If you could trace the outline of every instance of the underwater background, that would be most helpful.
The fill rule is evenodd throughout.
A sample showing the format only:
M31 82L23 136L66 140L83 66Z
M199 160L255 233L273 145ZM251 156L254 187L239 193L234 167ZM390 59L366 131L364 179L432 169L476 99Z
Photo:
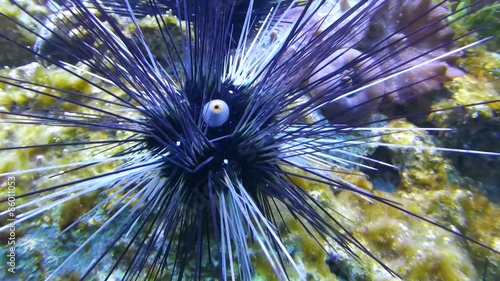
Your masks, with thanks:
M463 46L476 40L493 36L491 40L466 50L453 64L465 73L450 78L439 87L406 103L384 108L366 118L379 121L402 111L409 117L383 123L386 128L415 128L398 133L385 134L372 141L396 145L380 147L368 143L346 151L390 163L398 168L382 168L377 171L360 168L349 173L339 172L345 180L377 195L401 203L404 208L457 231L500 252L500 157L415 149L409 146L447 147L500 153L500 102L481 104L500 99L500 1L487 1L485 5L451 25L457 37L480 26L489 25L473 35L457 41ZM409 216L382 204L374 204L350 192L335 190L328 186L296 178L300 185L328 208L334 210L333 215L363 244L406 280L500 280L500 256L430 224ZM106 202L100 211L63 234L59 234L98 203L99 192L94 192L58 205L30 221L16 226L16 275L8 273L8 232L0 232L0 280L42 280L83 242L86 235L93 232L113 213L116 202ZM340 246L325 252L321 246L328 247L324 242L313 239L294 218L284 211L284 219L289 230L283 239L300 268L307 273L308 280L397 280L366 255L360 254L358 261ZM31 54L0 38L0 74L10 77L94 96L102 95L96 87L55 67L46 67ZM27 146L42 143L58 143L118 138L102 131L68 127L46 127L0 122L0 147L7 147L22 143ZM65 148L51 147L0 151L0 174L53 165L61 165L85 159L100 149L68 152ZM53 98L0 83L0 106L56 108L66 111L74 110L74 104L64 102L64 92L55 93L60 98ZM117 163L97 165L79 172L51 177L46 172L17 174L14 179L18 195L42 186L54 186L63 176L65 181L112 170ZM0 21L0 32L28 46L36 46L36 36L2 17ZM89 245L73 264L67 276L61 276L61 280L79 280L79 270L91 261L94 253L106 246L106 241ZM166 47L158 33L157 22L151 17L144 17L138 21L154 54ZM40 23L31 18L7 0L0 0L0 12L38 30ZM256 251L252 259L256 267L256 280L274 280L274 273L263 254ZM49 12L42 1L16 1L42 21ZM183 32L177 20L169 15L164 15L165 23L174 35ZM126 34L132 34L136 29L128 18L115 15ZM81 102L92 102L94 106L110 108L114 106L81 96ZM450 1L448 9L456 9L472 1ZM451 132L418 130L430 127L451 128ZM439 111L445 108L478 103L458 110ZM6 192L7 176L1 176L2 192ZM127 241L120 241L115 247L125 247ZM119 96L124 94L116 89L109 89ZM4 201L0 205L2 211L8 207ZM124 148L116 147L109 152L118 152ZM18 198L16 204L21 205L25 199ZM427 110L430 114L412 114ZM290 279L294 279L294 272L290 269ZM3 216L0 225L8 223ZM94 276L98 280L104 276Z

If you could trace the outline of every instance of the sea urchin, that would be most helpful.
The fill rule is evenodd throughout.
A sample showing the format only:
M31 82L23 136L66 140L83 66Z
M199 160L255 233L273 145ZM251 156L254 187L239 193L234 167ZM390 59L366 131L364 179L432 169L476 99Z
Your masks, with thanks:
M3 106L1 114L10 139L1 151L26 155L31 162L4 168L1 175L3 182L12 177L20 177L15 210L16 228L25 231L38 215L51 214L61 207L61 221L66 216L64 207L77 199L78 216L58 223L71 253L43 267L48 270L37 278L54 278L70 274L79 279L93 278L198 280L209 279L251 280L255 275L256 257L264 257L275 277L281 280L306 278L290 245L284 241L285 233L290 233L290 218L325 250L339 247L357 259L362 251L393 276L400 276L382 258L368 249L345 225L345 219L306 187L303 182L326 185L331 192L345 191L430 223L497 253L498 249L465 236L453 228L439 224L385 197L376 195L342 177L381 161L371 160L363 153L358 154L350 148L363 147L381 136L414 129L395 130L376 127L397 117L376 121L357 121L393 98L404 103L408 92L423 94L421 88L435 89L444 80L459 52L451 47L454 41L445 22L450 17L444 10L445 1L433 6L429 0L418 2L426 8L408 16L402 7L413 1L256 1L218 0L151 1L134 3L127 1L70 0L59 5L49 1L52 14L39 18L20 2L13 1L15 9L30 16L43 33L2 10L2 21L38 38L33 50L9 34L0 35L6 41L36 56L48 69L37 65L31 74L32 80L3 72L0 77L3 89L16 89L28 94ZM47 137L17 140L13 131L17 125L43 131ZM156 30L157 38L149 38L141 23L146 15ZM385 14L399 16L399 22L388 29L380 18ZM1 194L2 204L8 205L10 195ZM7 234L12 226L5 224L0 229ZM0 215L9 216L13 211L6 208ZM423 150L440 150L436 148L416 147Z

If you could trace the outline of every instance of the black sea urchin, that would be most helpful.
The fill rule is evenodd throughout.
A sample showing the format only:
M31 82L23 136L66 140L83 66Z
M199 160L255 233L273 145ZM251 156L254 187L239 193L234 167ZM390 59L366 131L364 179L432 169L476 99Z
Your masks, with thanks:
M386 194L368 191L360 176L362 169L394 165L366 157L368 146L392 147L423 151L427 158L440 151L499 156L495 153L432 147L417 132L449 130L417 128L405 124L395 128L381 126L401 116L366 120L360 118L389 103L402 103L437 87L454 69L449 57L457 58L460 49L452 49L454 41L446 20L461 18L444 12L445 1L435 5L428 1L240 1L233 0L151 1L131 4L126 1L68 1L60 5L50 2L53 14L39 17L26 5L14 1L11 9L32 17L33 25L42 25L41 33L8 10L1 10L2 22L38 38L34 50L4 30L0 37L42 60L47 69L39 65L1 72L1 89L12 91L9 99L1 100L5 142L2 152L18 159L2 166L2 180L9 193L2 194L2 231L15 249L5 251L9 263L6 278L103 279L250 280L259 275L266 279L304 279L313 275L300 259L301 255L317 256L320 263L330 262L329 280L334 274L355 280L376 279L373 275L350 272L345 260L348 256L353 264L367 256L385 271L385 278L403 276L409 279L447 275L423 266L408 270L365 246L363 233L350 226L356 219L329 200L336 196L358 204L384 206L384 210L416 218L469 242L466 247L478 247L485 252L499 252L498 241L482 241L480 237L463 235L454 220L437 217L439 224L410 205L399 204ZM395 241L397 220L392 226L383 226L382 232L364 231L365 237L375 236L379 244L390 247ZM322 254L302 248L302 255L291 239L298 229L303 246L311 240ZM384 137L405 138L396 133L411 133L416 142L389 144L380 140ZM406 252L418 262L420 253L407 245ZM439 108L435 112L466 108L465 104L450 108ZM152 25L158 37L145 36ZM473 268L463 276L477 276ZM324 251L331 253L327 260L321 258ZM479 104L493 104L499 100L489 100ZM396 22L388 27L387 18ZM412 270L424 272L414 276ZM451 242L455 248L462 242Z

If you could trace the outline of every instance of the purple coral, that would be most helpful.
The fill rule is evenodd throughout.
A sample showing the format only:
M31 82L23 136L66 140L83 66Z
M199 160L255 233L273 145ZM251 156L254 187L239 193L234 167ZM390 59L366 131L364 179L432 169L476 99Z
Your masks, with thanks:
M431 0L407 1L388 0L390 1L369 1L361 5L372 6L369 14L348 13L353 9L347 6L347 1L342 1L341 5L326 8L313 16L314 20L308 22L309 30L323 31L330 29L335 32L346 28L345 21L336 21L337 17L359 18L356 27L348 26L350 34L342 39L346 40L331 48L337 50L324 61L319 63L314 69L311 79L312 84L321 78L331 77L332 81L311 92L312 96L324 95L320 100L325 104L322 108L323 114L331 121L347 121L373 112L379 105L402 104L411 99L440 88L445 80L464 73L452 64L460 54L456 53L418 67L414 67L449 53L453 46L453 30L445 23L450 13L442 4L434 5ZM382 81L359 92L352 92L346 96L346 92L338 91L338 77L357 67L364 69L364 73L358 73L355 83L357 88L372 84L379 79L396 73L403 72L395 77ZM311 41L321 41L313 31L309 36ZM345 64L351 61L356 61L351 65ZM338 49L345 49L340 55ZM415 68L410 71L401 72L410 68ZM376 97L383 97L382 101ZM330 65L325 64L326 60Z

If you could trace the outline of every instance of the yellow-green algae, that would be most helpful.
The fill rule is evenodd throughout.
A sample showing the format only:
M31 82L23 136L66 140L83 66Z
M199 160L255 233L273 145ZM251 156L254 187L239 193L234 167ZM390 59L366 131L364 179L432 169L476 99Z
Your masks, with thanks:
M93 102L95 106L113 111L115 106L89 99L86 101L85 95L104 98L105 94L84 80L68 74L57 68L45 69L36 62L23 67L11 70L1 70L3 75L14 78L39 83L38 87L26 84L25 86L52 95L58 98L49 97L24 90L5 84L0 85L0 102L3 111L9 111L20 106L35 107L39 110L53 108L62 108L73 113L98 114L87 108L83 108L67 101L61 102L60 98L81 102ZM2 123L0 133L1 147L26 146L41 144L55 144L59 143L104 140L111 139L110 135L104 131L93 131L83 128L22 124L10 124ZM83 145L69 147L37 147L15 150L0 151L0 173L33 169L51 166L69 164L88 159L92 155L102 151L102 148L83 149ZM51 171L24 173L16 175L16 194L23 194L35 190L55 185L59 182L68 182L112 170L119 163L109 162L82 169L75 172L53 176L56 173L75 168L71 167ZM61 230L68 226L93 206L97 193L93 192L60 205L58 209L50 211L27 224L19 224L18 229L20 233L18 237L22 237L21 232L42 224L57 224ZM43 87L42 85L59 89L77 92L82 95L77 96ZM107 155L119 152L126 147L122 146L106 151ZM27 201L27 198L19 198L15 201L18 206ZM37 119L26 118L24 122L33 122ZM118 138L125 138L124 133L118 132ZM95 83L102 85L102 81L95 79ZM84 73L80 73L88 79L93 79ZM114 91L117 96L124 95L118 91ZM0 203L1 207L5 209L5 203Z
M498 265L500 259L487 250L474 244L462 241L459 237L379 203L372 203L361 197L346 191L336 191L325 185L294 179L305 189L333 211L331 215L343 222L347 229L378 257L382 258L390 267L402 274L404 280L478 280L487 255L492 265ZM458 230L467 236L500 250L500 227L498 220L500 209L472 186L449 183L448 174L452 168L447 160L440 153L407 148L391 149L393 162L401 168L401 181L397 193L391 194L373 189L372 183L361 172L336 170L338 176L382 197L402 202L404 208ZM498 60L488 59L491 54L484 51L479 57L470 56L464 67L471 74L454 80L446 86L453 94L452 98L434 105L433 110L452 106L498 99L498 82L490 82L498 78ZM330 272L325 262L326 256L322 247L330 251L339 249L331 249L323 240L319 246L294 218L284 212L284 218L289 231L284 238L286 245L295 245L294 258L310 280L336 280L335 275ZM5 125L1 131L2 147L21 144L49 143L86 139L110 139L106 133L73 128L28 126L20 124ZM67 152L57 148L44 149L37 148L2 153L1 172L37 167L36 156L44 155L44 165L54 165L82 160L95 151ZM56 69L47 70L35 64L32 78L13 73L11 75L51 86L98 96L102 94L86 82ZM93 205L96 194L89 195L63 204L57 212L48 212L32 225L43 223L57 223L61 229L74 221ZM44 108L59 106L57 99L16 89L0 84L0 104L5 107L13 105L33 105ZM355 250L361 256L361 264L350 259L345 275L354 280L399 280L393 278L371 259ZM433 142L426 133L413 131L385 135L381 141L392 144L434 146ZM262 252L256 252L252 259L256 267L257 275L264 280L271 280L275 277ZM491 118L498 110L498 104L488 104L466 109L467 115ZM113 170L114 165L103 165L63 176L65 181L91 175L96 172ZM20 193L27 192L33 183L39 182L35 175L24 174L19 176ZM446 127L453 111L444 111L431 114L429 120ZM396 120L387 125L392 128L416 128L411 124L403 120ZM496 266L490 266L489 278L498 279L500 273ZM67 94L42 88L38 89L67 99ZM70 103L65 103L64 110L82 110ZM151 19L144 19L140 24L143 29L152 24ZM91 218L87 223L99 225L99 221ZM293 269L287 268L293 279L297 277ZM280 231L286 231L281 224ZM168 18L167 25L173 24ZM79 278L76 272L73 278Z
M0 0L0 12L6 16L0 18L0 33L9 38L14 39L20 44L26 46L33 46L36 39L36 35L17 24L7 19L9 17L18 21L19 23L32 30L38 30L40 25L35 19L43 19L44 16L48 11L45 5L43 5L43 1L23 0L15 1L31 15L35 17L34 19L8 0ZM0 54L0 65L5 66L15 66L24 64L34 60L34 55L15 44L3 38L0 38L0 43L2 47L2 51Z
M448 126L451 124L455 124L461 120L465 123L467 119L492 118L496 116L500 113L500 96L494 84L483 78L478 78L471 75L466 75L456 78L446 84L446 88L452 93L451 99L445 99L433 105L432 108L435 112L429 115L428 120L439 126ZM451 111L450 110L440 111L438 110L454 107L470 105L471 104L476 104L478 105L464 107L462 111Z
M346 191L335 191L332 187L295 178L296 182L333 211L331 215L337 219L378 257L383 259L389 266L402 274L405 280L475 280L489 251L469 243L465 243L452 234L410 217L380 203L372 203L361 197ZM379 196L404 203L404 208L448 226L454 226L465 235L489 245L500 245L498 239L500 226L494 221L500 214L498 207L470 188L449 184L447 177L449 164L440 153L409 148L396 148L391 150L393 154L392 159L401 169L401 183L395 195L374 190L367 176L358 171L334 169L338 176ZM327 256L323 249L341 252L338 248L332 249L322 240L319 246L294 218L284 212L287 229L280 227L285 234L285 243L296 248L293 255L299 266L310 280L337 280L325 262ZM110 137L104 132L91 132L85 129L32 126L11 124L4 126L2 147L17 144L54 143L82 139L106 139ZM2 162L3 172L38 167L34 157L44 155L44 165L55 165L86 159L91 151L72 152L70 157L59 148L33 149L5 152ZM62 230L91 208L97 195L93 193L78 199L74 199L62 205L57 212L50 212L30 224L57 223ZM65 79L59 69L44 69L34 63L34 71L23 71L23 76L30 72L39 83L98 96L102 94L80 79ZM361 263L350 259L343 274L354 280L395 280L370 258L355 250L361 256ZM382 142L394 144L420 146L432 146L433 142L424 131L405 131L382 136ZM257 276L264 280L273 280L274 274L262 253L257 251L252 259L256 265ZM64 175L66 181L113 169L114 165L103 165ZM54 102L39 103L43 95L23 96L27 105L35 103L49 108L55 106ZM24 180L20 177L19 193L27 192L34 175L23 174ZM403 120L394 120L387 125L392 128L409 129L416 127ZM22 92L14 91L0 102L5 105L11 105ZM98 225L102 222L90 219L86 224ZM1 89L9 93L10 87L4 84ZM288 268L292 278L297 276L293 269ZM499 262L490 256L492 263ZM18 70L10 75L20 75ZM54 95L66 95L55 91ZM481 210L479 216L475 209ZM73 110L82 110L77 107Z
M467 73L475 78L482 83L485 83L494 85L497 92L500 88L500 55L496 53L489 52L483 46L479 46L472 49L466 50L464 57L459 58L457 62L460 67L464 69Z
M401 182L396 195L404 199L411 199L412 204L417 204L417 214L421 214L434 220L448 227L459 230L463 234L498 250L494 237L499 237L500 224L495 222L491 214L500 211L499 207L490 202L486 203L490 212L477 212L472 215L466 213L472 211L467 205L482 197L477 188L466 183L458 185L449 182L448 175L452 168L439 152L421 151L415 149L395 148L391 150L394 161L404 155L406 163L400 166ZM476 273L469 260L472 260L478 269L482 269L482 265L487 254L493 258L496 256L486 250L478 251L478 246L471 243L460 245L458 237L443 231L442 236L447 237L446 241L455 241L455 245L449 249L441 249L443 261L449 264L441 264L442 268L428 267L429 275L434 276L435 280L474 280ZM433 147L433 140L426 133L414 131L412 137L405 133L406 137L382 137L385 142L400 144ZM391 121L390 127L409 127L414 126L402 120ZM488 227L479 228L475 227L477 220L492 220ZM422 273L417 273L417 268L412 270L409 276L412 280L421 280ZM430 227L427 223L419 227L414 225L411 230L423 231L420 229ZM470 273L462 277L461 273ZM422 270L426 267L418 267ZM499 273L491 272L491 275ZM402 134L397 132L396 136ZM406 141L412 139L410 143Z
M500 57L484 50L483 48L478 48L467 53L465 57L461 60L464 68L469 74L454 79L446 83L445 87L449 94L433 104L432 108L435 112L427 116L427 121L438 127L452 128L456 130L453 134L442 132L439 136L444 146L459 148L495 152L500 153L499 133L500 129L500 99L498 77L500 62ZM464 175L480 182L483 188L490 194L495 194L500 180L500 174L490 172L500 165L500 159L496 157L479 157L471 155L467 155L467 161L462 161L459 154L449 155L458 170ZM441 110L454 106L455 110Z
M139 20L138 24L151 52L161 61L168 50L173 51L174 47L180 56L182 56L184 49L183 51L180 34L186 34L186 22L180 20L170 12L168 12L160 17L151 16L149 15ZM164 45L168 44L164 39L162 31L168 30L171 37L174 40L173 45ZM134 34L137 30L137 25L131 24L124 30L128 34Z
M55 109L77 116L81 114L100 114L90 109L78 106L75 102L91 105L97 108L109 110L120 110L120 115L138 119L137 112L125 110L113 104L85 97L90 96L113 102L120 102L85 80L89 80L119 97L123 97L124 93L116 87L111 85L88 73L89 69L81 63L77 64L78 70L73 70L86 79L80 78L54 66L44 67L38 63L32 63L21 67L0 70L2 75L21 81L31 81L36 84L23 83L22 86L35 91L31 91L4 83L0 83L0 110L6 111L36 108L38 114L45 109ZM1 131L2 137L0 147L23 146L38 144L50 144L96 140L101 141L113 138L124 139L131 136L124 132L95 131L84 128L78 128L21 124L4 124ZM0 173L73 163L90 159L90 155L110 156L125 149L125 144L103 152L103 148L87 148L83 145L71 146L1 151ZM24 271L18 277L26 279L30 277L45 278L47 273L40 265L45 263L49 264L67 255L62 252L74 250L74 239L96 229L111 215L116 211L115 204L122 192L104 205L99 216L90 216L79 222L78 227L72 228L70 232L53 243L60 244L51 254L38 252L28 249L23 255L30 258L25 265L34 264L33 269ZM30 221L30 224L20 224L16 231L17 237L21 238L26 231L39 228L43 229L55 225L62 231L94 207L97 197L101 201L113 191L105 192L93 192L68 201ZM16 175L16 194L23 194L31 191L53 186L63 182L70 182L113 170L119 163L115 161L91 166L69 173L62 173L75 167L36 173L25 173ZM153 25L151 16L139 22L151 42L158 39L158 30L147 29ZM131 37L135 27L129 19L116 16L117 22L127 36ZM163 19L171 30L176 30L173 25L177 25L180 33L180 21L167 14ZM58 30L57 31L80 34L75 40L86 40L86 32ZM33 199L19 198L16 202L18 206ZM37 240L37 238L28 238L22 241L23 245ZM99 50L102 42L89 42ZM120 241L114 250L118 255L122 245ZM123 259L130 259L134 256L129 252ZM75 272L70 272L77 280L80 275ZM71 16L59 20L77 20ZM5 208L4 203L0 203L0 208ZM85 252L94 246L88 246ZM31 41L26 45L34 45ZM26 122L32 122L27 117ZM162 56L164 52L156 54Z
M485 257L489 256L491 264L498 265L498 258L486 249L465 241L453 234L378 202L374 203L348 191L335 192L331 187L294 178L297 183L332 210L331 215L342 222L348 231L352 232L357 239L392 268L401 274L404 280L477 280L482 273ZM441 224L489 246L499 250L500 225L495 218L500 215L500 208L489 201L472 186L450 183L447 176L452 167L440 152L410 148L391 148L391 158L400 168L401 181L396 193L392 194L378 190L372 190L372 185L360 171L337 171L337 175L383 198L400 202L403 208ZM284 217L291 233L285 234L285 241L300 248L303 253L293 256L308 274L311 268L318 268L307 276L314 280L335 280L335 276L324 268L326 256L320 256L316 253L322 248L311 241L311 235L285 213ZM351 280L399 280L390 275L371 259L355 250L361 258L360 264L353 260L343 274ZM434 142L427 132L413 130L394 133L382 137L383 142L398 145L434 147ZM417 127L404 120L394 120L387 125L391 128L408 129ZM271 270L268 266L258 263L258 273L265 274ZM489 276L499 276L496 269L490 269ZM332 252L326 242L320 240L321 245Z
M414 191L439 188L447 183L447 174L450 168L446 160L442 158L441 154L432 150L417 150L410 147L422 147L435 146L428 137L427 132L412 130L418 128L414 125L401 119L392 121L385 127L389 128L402 130L403 131L382 135L382 142L389 144L407 146L397 150L402 152L393 155L392 163L400 168L401 183L399 188L403 188L409 191Z

